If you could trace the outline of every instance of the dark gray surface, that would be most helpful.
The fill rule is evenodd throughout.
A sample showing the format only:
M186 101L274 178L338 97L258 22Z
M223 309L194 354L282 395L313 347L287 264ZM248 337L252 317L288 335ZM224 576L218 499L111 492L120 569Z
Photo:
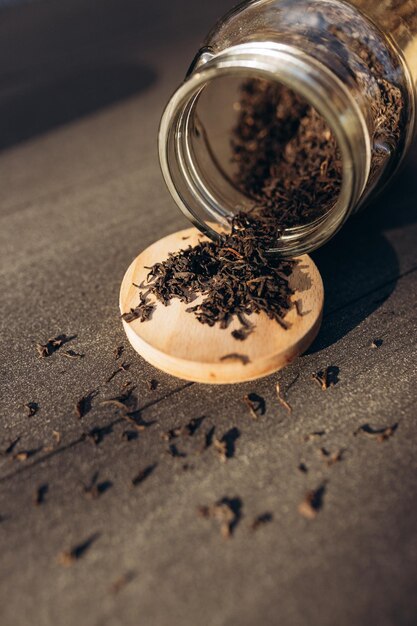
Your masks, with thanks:
M50 445L53 429L62 432L62 445L52 453L39 451L24 462L0 459L0 625L211 625L409 625L417 623L416 450L416 341L417 234L415 158L368 214L356 219L315 258L324 277L327 299L323 329L314 347L282 373L251 384L219 388L185 383L154 371L129 348L118 318L117 301L121 277L133 257L155 239L186 225L165 190L158 167L155 141L161 109L183 74L205 32L229 2L114 2L35 3L3 11L0 22L1 196L0 258L1 262L1 447L20 435L15 451ZM235 426L239 431L234 458L222 465L213 449L178 460L168 456L160 432L202 414L220 436ZM99 402L115 394L126 379L134 382L143 419L154 424L129 443L120 437L126 427L117 411ZM226 497L242 499L242 516L231 541L222 541L216 523L197 518L196 507ZM35 343L60 333L76 336L67 347L85 353L83 360L70 361L57 354L38 360ZM328 479L323 508L314 521L304 520L296 510L307 489L316 487ZM376 427L399 422L395 436L383 444L352 434L365 421ZM57 564L57 554L95 534L99 534L82 558L69 569ZM311 380L311 373L329 365L340 367L340 384L323 393ZM266 399L266 414L254 423L240 398L254 390ZM85 498L81 488L95 472L112 485L96 501ZM342 462L326 469L316 452L319 446L347 448ZM76 418L73 405L82 394L97 388L91 411L81 421ZM104 383L116 366L111 351L123 343L129 370ZM110 427L98 447L82 439L82 433L95 426ZM129 482L145 465L158 463L153 474L133 490ZM294 410L290 416L277 402L274 389L279 379ZM274 520L253 534L248 526L256 515L270 511ZM129 571L134 579L116 595L108 592L112 582ZM33 507L33 493L43 483L49 484L44 506ZM322 442L301 443L303 434L326 429ZM41 408L33 418L25 417L22 404L36 400ZM161 382L156 391L148 391L147 381L154 376ZM310 470L305 476L296 469L302 459ZM375 337L384 339L378 350L369 347Z

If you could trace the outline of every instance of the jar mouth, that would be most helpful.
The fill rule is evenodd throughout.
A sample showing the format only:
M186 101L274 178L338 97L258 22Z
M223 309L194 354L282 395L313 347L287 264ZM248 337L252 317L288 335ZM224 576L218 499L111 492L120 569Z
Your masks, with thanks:
M195 122L196 110L200 96L211 82L222 77L237 78L258 78L283 85L301 96L323 118L335 137L341 157L342 173L340 193L332 209L320 217L303 225L286 228L278 238L276 246L267 252L281 256L295 256L318 248L334 235L356 206L367 182L370 168L371 148L365 120L358 105L345 85L324 65L292 46L267 42L240 44L210 57L206 51L202 61L173 95L162 116L159 134L159 155L162 172L170 193L181 210L200 230L213 239L219 238L218 232L210 225L215 221L227 227L229 217L236 213L236 206L227 206L227 202L208 182L197 163L192 144L193 133L198 132ZM206 161L207 169L213 165L207 157Z

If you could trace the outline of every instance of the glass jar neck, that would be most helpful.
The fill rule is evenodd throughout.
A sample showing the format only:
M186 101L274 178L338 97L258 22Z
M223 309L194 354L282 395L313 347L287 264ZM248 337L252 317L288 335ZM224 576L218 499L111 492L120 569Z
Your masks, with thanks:
M369 134L363 115L352 93L331 70L296 47L269 42L250 42L230 47L213 56L206 50L185 81L173 95L162 116L159 134L159 153L162 172L170 193L184 214L202 231L215 240L218 235L212 224L216 222L226 225L227 219L236 211L236 207L229 206L210 184L204 170L196 159L192 144L195 118L199 97L210 82L220 77L259 78L280 83L302 96L324 119L336 138L342 162L342 180L341 191L335 204L325 215L309 224L286 229L270 252L282 256L294 256L314 250L331 238L356 207L367 182L370 170L371 148ZM209 152L205 161L207 170L211 168Z

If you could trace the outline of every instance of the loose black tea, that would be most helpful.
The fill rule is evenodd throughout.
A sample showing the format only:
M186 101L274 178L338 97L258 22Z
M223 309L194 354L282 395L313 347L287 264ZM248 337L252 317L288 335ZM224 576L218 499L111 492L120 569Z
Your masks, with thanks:
M236 527L239 522L241 517L242 501L238 498L229 498L225 497L220 500L211 506L199 506L197 509L197 514L204 519L213 519L219 522L221 535L225 539L231 538Z
M339 368L335 366L330 366L322 370L312 374L312 379L319 385L322 390L326 390L330 387L335 386L339 381L338 374L339 376Z
M130 365L129 363L123 362L109 377L106 381L107 384L118 374L122 372L126 372L129 369Z
M212 444L219 457L222 462L226 462L235 455L235 445L236 441L240 436L240 432L238 428L234 427L223 434L223 436L219 439L215 436L213 436Z
M14 454L12 458L18 461L23 462L27 460L31 457L38 453L42 448L38 447L38 448L29 449L20 451Z
M1 454L4 455L8 455L12 453L15 447L22 437L18 436L7 444L6 448L1 451Z
M398 423L395 423L391 426L380 428L372 428L369 424L365 424L359 427L354 433L354 435L361 434L373 439L380 443L385 441L392 437L395 433L398 427Z
M113 354L116 361L117 360L120 358L124 351L124 346L122 345L118 346L113 350Z
M316 489L308 491L298 507L298 511L301 515L307 519L311 520L315 518L323 506L323 499L325 492L326 487L324 483Z
M322 117L300 96L283 85L269 82L261 79L250 79L241 84L239 101L234 104L238 114L238 122L233 130L232 145L232 162L236 163L235 183L264 212L275 218L277 229L304 225L324 215L335 203L340 191L342 175L341 161L334 135Z
M83 492L86 498L93 500L96 500L101 495L111 488L112 484L111 481L106 480L104 481L98 482L99 473L97 470L93 475L89 483L84 485L83 486Z
M58 555L57 560L59 564L65 567L68 567L72 565L82 557L84 556L91 546L97 539L99 537L99 533L95 533L88 538L84 541L80 543L75 545L69 549L63 551Z
M37 487L36 492L35 490L34 498L33 502L35 506L39 506L43 504L45 501L45 497L48 492L49 486L48 488L48 484L44 483Z
M187 454L179 450L176 444L170 444L167 450L167 454L173 458L178 459L186 458Z
M259 529L260 527L265 525L273 521L273 517L272 513L268 512L266 512L257 516L256 516L249 526L251 531L255 531Z
M113 428L112 424L104 426L95 426L88 431L85 435L86 439L96 446L100 444L104 439L108 435L109 435L113 432Z
M34 402L28 402L29 403L25 404L25 407L27 411L27 417L31 417L35 415L39 409L39 407L38 403Z
M206 418L205 416L193 418L186 424L181 426L177 426L166 431L161 434L161 438L166 441L171 441L171 440L181 436L193 436L198 430Z
M339 449L333 452L328 451L326 448L323 447L318 450L320 456L325 464L329 467L343 460L343 456L345 452L345 449Z
M243 396L243 401L248 408L251 416L253 420L258 420L259 415L264 415L266 407L265 401L262 397L255 393L251 393Z
M97 391L93 390L78 400L75 405L75 413L79 419L83 418L91 409L92 403L93 398L97 395Z
M156 468L157 464L155 463L151 465L149 465L140 471L131 481L133 486L137 486L143 482L153 473Z
M382 346L383 342L383 340L381 339L374 339L371 343L371 348L376 349Z
M282 394L280 386L280 382L276 384L276 389L277 397L279 402L287 411L291 413L292 412L292 408L290 404L286 401Z
M158 380L154 379L150 379L147 383L147 384L149 391L153 391L156 390L159 384Z
M60 347L70 339L64 333L54 338L49 338L45 344L37 343L36 346L37 351L40 358L45 358L49 356L59 349Z
M121 437L128 442L138 439L138 432L135 430L124 430L122 433Z
M232 333L236 340L245 340L253 330L253 325L244 316L262 312L286 329L285 317L293 305L291 299L293 291L289 283L290 276L297 262L293 260L278 260L267 255L266 251L275 244L277 229L276 220L268 213L254 211L250 213L241 212L232 218L230 232L221 235L220 241L202 241L198 244L169 255L167 259L150 267L146 280L139 287L139 306L122 316L127 323L137 319L143 322L150 318L155 305L150 299L151 295L166 306L174 297L189 305L199 296L203 297L199 303L187 308L201 323L212 326L217 323L225 329L236 316L242 328ZM249 362L248 355L234 353L224 355L221 360L239 360L244 364Z

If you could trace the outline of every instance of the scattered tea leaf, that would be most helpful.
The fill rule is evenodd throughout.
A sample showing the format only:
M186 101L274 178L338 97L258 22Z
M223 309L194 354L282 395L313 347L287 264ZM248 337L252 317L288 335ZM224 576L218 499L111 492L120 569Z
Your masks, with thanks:
M232 498L224 497L211 506L201 506L197 508L197 514L204 519L213 519L219 522L221 535L224 539L228 539L232 537L233 533L241 518L242 502L240 498Z
M1 454L4 455L8 455L12 453L15 447L20 440L21 438L21 436L19 436L9 442L6 446L6 448L1 451Z
M82 397L78 400L75 406L75 412L78 418L81 419L91 410L92 400L97 394L97 390L93 390Z
M159 381L155 379L150 379L147 383L147 384L149 391L153 391L156 390L159 384Z
M395 433L398 427L398 422L397 422L390 426L379 428L373 428L368 423L364 424L357 429L354 433L354 435L361 434L374 439L380 443L385 441L392 437Z
M55 352L65 343L71 339L64 334L63 334L53 338L48 339L45 344L40 343L36 343L36 347L38 354L40 358L45 358L49 356Z
M67 550L62 551L57 558L58 563L64 567L68 567L72 565L85 555L92 545L99 537L99 533L95 533L88 538L84 541L78 544Z
M112 487L113 483L108 480L98 482L99 473L97 470L93 475L88 484L83 484L82 486L84 495L89 499L95 500L101 495L105 493L106 491Z
M259 515L255 517L253 521L250 524L250 530L255 531L259 529L260 527L265 525L273 521L273 517L272 513L268 512Z
M312 379L319 385L322 390L326 390L330 387L335 386L339 381L339 368L336 366L330 366L316 373L312 374Z
M118 346L113 350L113 354L116 361L117 360L120 358L124 351L124 346L122 345Z
M13 455L13 460L16 460L22 462L26 461L28 459L33 456L41 450L43 448L36 448L32 449L24 450L18 452Z
M376 349L382 346L383 342L383 340L381 339L374 339L371 343L371 348Z
M219 439L214 436L213 439L213 444L214 448L218 454L221 461L226 462L235 455L235 445L236 441L240 436L240 431L235 426L229 430Z
M95 426L88 431L85 435L88 440L95 445L99 445L103 441L105 437L113 432L113 426L110 424L104 426L98 427L100 426Z
M276 383L276 389L277 397L279 402L287 411L291 413L292 412L292 408L288 402L285 399L282 394L280 387L280 383Z
M179 450L176 444L170 444L168 448L167 452L171 457L176 458L185 458L187 455Z
M133 486L137 486L143 482L153 473L157 466L157 463L152 463L154 464L149 465L140 471L131 481Z
M118 373L125 372L129 369L130 365L129 363L123 362L109 377L106 381L106 384L108 384Z
M315 518L323 506L323 500L326 488L326 486L324 483L317 488L317 489L306 492L305 496L301 503L299 504L298 508L298 512L304 517L311 520Z
M323 447L319 449L319 453L324 463L329 467L343 460L343 456L345 452L345 449L339 449L333 452L329 452L326 448Z
M248 394L243 397L243 401L248 408L251 416L253 420L258 420L258 415L264 415L266 408L266 404L264 398L253 392Z
M27 417L31 417L35 415L38 411L39 410L39 406L38 403L34 402L28 402L28 403L24 405L27 410Z
M131 308L129 312L124 313L121 317L125 322L130 323L137 319L143 322L151 319L153 312L155 308L155 304L148 302L150 301L147 294L141 293L139 294L140 302L135 308Z

